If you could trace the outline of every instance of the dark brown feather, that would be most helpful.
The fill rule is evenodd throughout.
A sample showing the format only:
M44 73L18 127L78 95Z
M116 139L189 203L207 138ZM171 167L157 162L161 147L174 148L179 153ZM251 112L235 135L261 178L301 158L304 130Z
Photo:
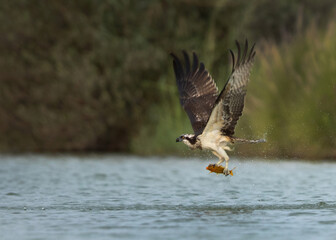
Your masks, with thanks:
M244 100L246 93L246 88L249 80L250 70L252 66L254 59L255 53L253 45L248 55L248 44L247 40L246 40L242 56L241 55L241 50L239 42L236 41L238 52L237 60L235 63L235 58L233 52L230 50L233 62L233 70L231 75L217 99L209 120L209 124L213 124L217 122L221 122L222 124L221 131L223 135L230 136L234 136L234 130L238 120L242 113L244 106ZM219 118L216 116L222 116ZM211 129L211 126L208 127Z
M184 68L178 57L172 53L173 61L173 65L180 97L180 102L189 118L196 136L202 133L210 116L212 110L218 95L218 90L215 83L202 62L200 64L197 56L194 52L192 64L190 64L190 59L188 54L184 51L182 51L184 59Z

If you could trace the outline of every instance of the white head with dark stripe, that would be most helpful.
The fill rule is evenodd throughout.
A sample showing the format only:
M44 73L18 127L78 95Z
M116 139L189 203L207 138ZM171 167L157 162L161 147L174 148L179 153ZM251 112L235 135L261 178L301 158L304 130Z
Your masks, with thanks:
M188 146L192 148L194 148L196 143L197 138L196 137L194 134L183 134L175 140L177 141L175 142L182 142Z

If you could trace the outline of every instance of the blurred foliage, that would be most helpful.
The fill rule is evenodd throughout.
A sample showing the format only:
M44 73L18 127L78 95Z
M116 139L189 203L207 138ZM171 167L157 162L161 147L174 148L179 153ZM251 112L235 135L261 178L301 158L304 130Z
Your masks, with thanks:
M1 30L0 47L0 151L118 151L148 154L157 154L181 152L184 147L173 142L178 135L191 131L187 117L180 107L168 52L184 49L197 51L221 88L228 76L229 62L226 49L234 47L234 39L243 39L247 37L253 41L268 43L259 47L255 75L249 90L248 99L259 99L247 104L246 113L239 126L244 130L239 134L262 135L265 126L277 129L280 123L293 132L299 139L290 139L314 148L303 154L304 148L293 149L303 155L326 156L319 150L330 150L335 143L325 139L321 142L319 132L314 128L314 124L319 124L324 132L331 128L334 123L330 118L334 110L327 114L328 109L323 110L324 115L320 118L316 111L320 106L315 104L313 109L308 108L314 100L322 98L325 89L331 91L335 88L323 84L316 94L312 95L288 91L288 83L281 79L304 78L306 69L313 71L313 63L320 67L308 77L330 79L333 67L332 52L312 62L306 60L309 54L315 54L315 41L322 41L331 30L325 30L328 23L334 19L335 2L330 0L280 1L255 0L251 1L235 0L196 0L170 1L148 0L144 1L126 0L120 1L116 0L96 1L92 0L56 1L21 0L2 0L0 11ZM310 117L306 125L299 128L289 121L285 111L274 112L272 98L276 93L279 99L273 100L285 105L289 101L298 101L296 106L311 110L291 114L292 118L303 120L300 116ZM281 148L278 152L272 148L257 150L276 155L290 154L286 135L277 130L270 133L270 139ZM270 95L257 95L260 91L254 84L271 75L274 80L266 85L278 89ZM313 21L316 25L315 35L303 34ZM284 59L291 69L287 71L281 71L281 61L276 58ZM315 89L316 85L303 86L299 89ZM272 61L267 58L274 60L275 65L266 65ZM248 148L239 150L250 154ZM325 49L330 46L319 44ZM264 115L256 116L254 111ZM319 140L312 143L312 137ZM272 53L278 51L279 57ZM261 125L253 126L257 121Z
M258 61L253 72L249 92L254 94L249 97L246 106L246 118L242 119L241 126L249 129L252 135L260 135L263 128L269 141L262 150L269 156L316 158L327 157L336 158L336 107L336 45L336 22L331 22L327 28L321 32L314 24L302 34L298 34L288 43L276 44L268 42L261 43L262 53L258 54Z
M294 158L336 158L336 82L335 78L336 74L336 21L331 21L326 29L320 30L313 24L303 32L297 34L288 42L276 43L272 41L261 40L258 44L256 62L253 68L243 115L238 123L236 131L236 136L252 139L265 138L269 141L265 144L251 145L236 145L236 154L248 156ZM181 133L192 132L188 118L183 113L183 109L171 115L165 114L161 115L155 135L150 137L140 136L141 141L148 141L144 148L137 147L137 151L164 153L167 149L175 152L179 151L185 152L186 147L182 144L175 144L173 138ZM176 96L171 99L173 109L181 109ZM168 139L161 138L168 135ZM223 76L219 79L227 79ZM147 150L146 146L150 146Z

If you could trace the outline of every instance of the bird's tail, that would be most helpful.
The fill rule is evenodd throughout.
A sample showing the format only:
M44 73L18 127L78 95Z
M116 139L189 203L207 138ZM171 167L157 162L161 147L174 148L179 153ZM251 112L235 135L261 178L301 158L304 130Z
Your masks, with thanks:
M252 140L237 138L233 138L235 144L236 143L248 143L252 144L257 143L265 143L266 141L266 139L262 139Z

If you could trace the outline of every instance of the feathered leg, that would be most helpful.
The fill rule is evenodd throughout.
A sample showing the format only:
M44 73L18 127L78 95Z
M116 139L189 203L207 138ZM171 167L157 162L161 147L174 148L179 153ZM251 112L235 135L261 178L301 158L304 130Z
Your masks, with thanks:
M220 154L221 157L220 160L217 164L217 165L222 163L225 159L225 166L223 172L225 176L230 175L230 171L228 169L229 156L227 154L224 149L220 148L219 148L217 153Z
M224 162L225 159L218 153L216 151L212 151L213 154L219 158L219 160L216 164L216 165L220 165L223 161Z

